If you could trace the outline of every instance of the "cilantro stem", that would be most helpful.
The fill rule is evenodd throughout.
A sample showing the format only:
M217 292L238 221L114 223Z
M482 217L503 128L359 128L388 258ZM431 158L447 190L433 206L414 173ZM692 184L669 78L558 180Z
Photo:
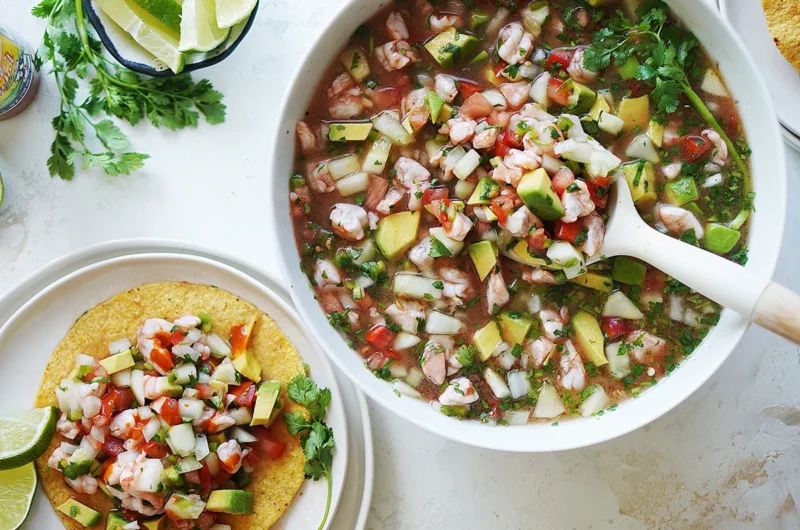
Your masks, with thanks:
M317 530L322 530L326 523L328 518L331 504L332 496L332 483L331 470L326 467L324 470L327 486L327 494L325 511L323 517L322 521Z

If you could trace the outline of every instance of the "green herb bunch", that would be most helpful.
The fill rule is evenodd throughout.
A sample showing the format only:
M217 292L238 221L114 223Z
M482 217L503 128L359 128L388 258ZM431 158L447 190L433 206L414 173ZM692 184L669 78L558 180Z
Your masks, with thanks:
M688 74L693 63L691 54L700 44L691 33L679 31L669 24L666 5L659 0L646 3L639 23L631 20L618 10L605 27L597 31L584 56L584 67L591 71L597 72L609 66L612 61L618 66L623 64L631 57L636 57L641 63L636 73L635 79L653 84L655 88L650 95L661 113L671 114L677 111L679 106L679 96L684 95L708 124L722 137L742 174L747 174L747 167L736 147L702 100L691 87Z
M81 0L43 0L31 10L33 15L47 20L48 24L36 58L39 68L46 62L55 78L61 100L59 114L51 121L56 134L47 163L50 174L68 180L74 178L75 166L79 162L84 169L91 167L101 169L109 175L129 174L141 168L149 155L128 150L128 138L111 119L97 119L102 114L119 118L134 126L145 118L155 127L165 127L172 130L197 126L200 114L212 125L224 122L226 108L222 101L223 96L206 79L195 83L188 74L159 79L141 76L111 61L103 55L101 43L91 35L87 26ZM89 95L81 100L78 95L82 82Z

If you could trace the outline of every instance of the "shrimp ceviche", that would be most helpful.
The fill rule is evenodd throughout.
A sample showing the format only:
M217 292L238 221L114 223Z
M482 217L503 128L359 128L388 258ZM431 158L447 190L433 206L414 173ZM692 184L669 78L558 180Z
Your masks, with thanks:
M303 120L297 123L297 163L288 194L302 266L328 319L377 377L390 381L397 395L425 399L447 416L498 424L522 424L576 415L602 415L627 396L635 396L675 369L699 344L719 318L721 308L660 271L632 258L604 259L602 252L609 189L616 179L626 179L642 218L660 231L743 264L747 258L747 226L754 196L749 190L749 152L739 114L721 74L695 38L662 2L601 0L515 1L420 0L394 2L357 30L322 81Z
M94 526L102 515L79 500L100 492L112 500L116 509L105 515L108 529L163 528L167 519L177 529L230 530L216 518L251 514L258 500L245 488L251 475L264 459L281 459L285 446L273 438L268 428L281 413L280 381L262 381L260 364L247 349L254 320L231 327L229 340L212 331L211 318L205 314L182 316L173 321L153 317L142 322L133 343L125 337L108 344L108 357L98 360L90 355L78 354L73 371L61 381L55 392L61 415L56 427L61 442L46 462L76 494L63 512L85 526Z

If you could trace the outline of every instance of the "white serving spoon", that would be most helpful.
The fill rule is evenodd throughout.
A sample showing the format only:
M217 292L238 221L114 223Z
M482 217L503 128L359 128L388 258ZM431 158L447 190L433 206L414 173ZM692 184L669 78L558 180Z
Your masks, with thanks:
M751 273L743 266L659 232L642 221L633 202L626 178L618 178L609 209L610 218L606 226L606 236L599 255L610 257L623 255L637 258L657 268L722 306L738 313L761 326L800 345L800 295L775 282L762 279Z

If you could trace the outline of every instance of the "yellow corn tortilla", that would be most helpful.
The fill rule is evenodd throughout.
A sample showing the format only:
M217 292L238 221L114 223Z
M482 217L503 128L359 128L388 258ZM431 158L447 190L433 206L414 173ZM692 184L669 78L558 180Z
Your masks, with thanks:
M212 317L214 332L227 338L231 326L240 324L255 316L256 320L249 348L259 362L265 379L281 381L284 385L283 394L284 412L305 411L286 397L285 385L298 374L303 373L302 359L292 344L269 317L252 304L224 290L205 285L166 282L145 285L117 295L91 309L79 318L55 350L44 372L36 399L36 407L57 406L55 389L74 367L77 354L87 354L99 359L108 357L108 343L126 336L134 345L137 328L148 318L163 318L171 321L183 315L205 312ZM305 458L298 438L290 436L282 419L277 419L270 429L275 438L288 445L281 459L264 458L250 476L251 482L245 489L254 493L254 514L235 516L220 514L216 522L227 524L236 530L268 528L276 522L291 503L303 482ZM62 474L47 467L47 460L63 438L57 435L44 455L36 461L42 487L55 508L71 497L106 515L113 507L113 502L100 490L93 496L78 494L65 483ZM65 515L57 512L68 530L81 530L83 526Z
M776 45L783 55L800 72L800 3L796 0L761 0L769 29Z

